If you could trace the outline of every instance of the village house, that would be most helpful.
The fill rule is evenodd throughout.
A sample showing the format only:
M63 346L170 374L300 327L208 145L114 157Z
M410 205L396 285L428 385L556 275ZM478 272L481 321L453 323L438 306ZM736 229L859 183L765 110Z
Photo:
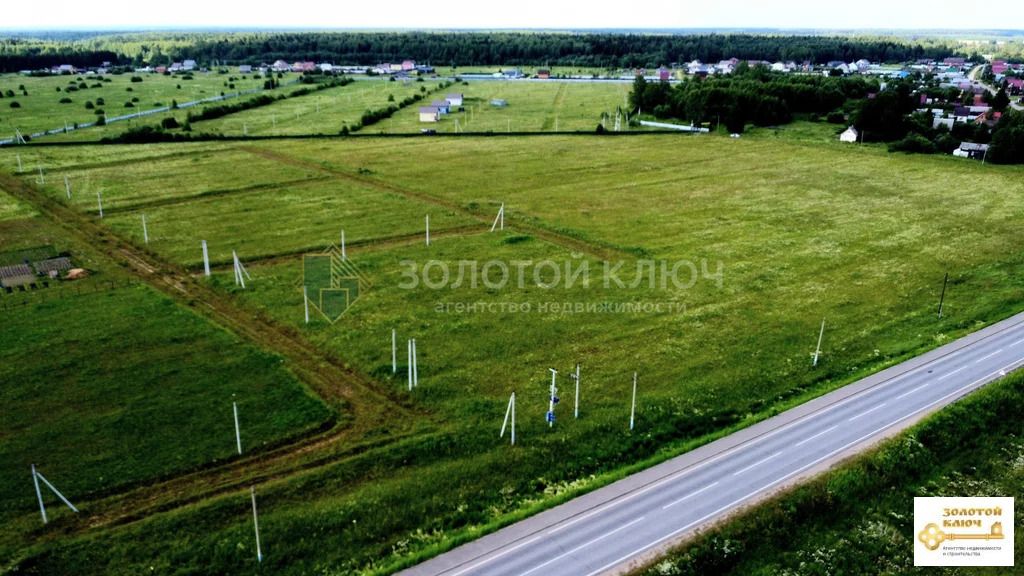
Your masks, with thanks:
M537 78L542 79L549 79L550 77L550 70L548 69L538 69L537 74Z
M419 108L419 117L421 122L438 122L439 118L439 111L437 107L431 106L424 106Z
M274 62L272 67L274 71L281 72L285 72L290 71L291 65L286 62L282 60L278 60Z
M254 68L250 65L240 65L238 71L239 73L243 74L247 74L252 73L253 69Z
M433 100L430 105L430 107L437 108L438 114L443 115L450 113L450 103L446 100Z
M671 73L669 69L661 65L657 70L659 80L664 81L669 81Z
M979 160L983 160L987 154L989 148L989 144L980 144L963 142L958 149L953 152L954 156L974 159Z
M840 135L840 142L855 143L859 137L859 133L855 127L851 125Z
M412 60L404 60L401 65L401 69L405 71L410 71L416 69L416 62Z
M459 107L463 105L463 93L448 93L445 98L451 107Z

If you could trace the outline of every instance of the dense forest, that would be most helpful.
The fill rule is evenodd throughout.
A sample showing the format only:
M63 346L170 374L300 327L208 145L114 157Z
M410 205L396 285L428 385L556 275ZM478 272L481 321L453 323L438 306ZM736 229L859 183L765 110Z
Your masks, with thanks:
M62 64L95 65L103 61L158 65L191 58L205 64L215 60L228 64L272 62L276 60L331 62L338 64L367 65L410 58L438 66L500 65L557 65L606 68L647 67L696 60L715 62L727 58L824 62L835 60L852 61L863 58L871 61L900 62L921 58L940 58L955 54L954 45L934 42L907 42L892 38L734 34L543 33L409 32L298 32L284 33L188 34L101 37L68 42L11 38L0 41L0 68L8 71Z

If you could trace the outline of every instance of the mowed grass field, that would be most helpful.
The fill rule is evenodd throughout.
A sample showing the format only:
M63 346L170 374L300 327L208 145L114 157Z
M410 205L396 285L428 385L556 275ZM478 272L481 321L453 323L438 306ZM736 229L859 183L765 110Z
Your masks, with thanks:
M169 106L175 101L179 104L262 87L265 79L257 74L242 75L233 70L227 74L193 72L191 80L180 76L149 73L110 75L67 75L43 77L31 77L14 74L0 74L0 91L5 95L0 101L0 139L13 138L16 129L24 135L61 128L66 124L70 126L97 121L97 110L103 110L108 118ZM155 125L170 114L184 121L185 111L161 113L127 121L121 121L59 135L40 137L45 141L92 140L119 135L129 128L142 124ZM298 74L287 74L279 80L282 84L296 79ZM133 76L141 77L143 82L130 82ZM17 102L21 107L12 109L11 102ZM283 86L278 91L289 91L290 86ZM86 102L93 103L94 108L86 109ZM62 98L69 98L71 103L61 103ZM69 86L74 86L77 91L67 92ZM201 109L201 105L191 109L197 111ZM6 96L9 89L14 96ZM225 102L237 101L233 97ZM102 98L103 105L96 104ZM125 107L130 101L133 107Z
M258 136L338 134L345 125L351 126L358 122L365 111L385 108L410 96L421 93L420 88L432 90L437 88L439 80L417 81L390 81L374 78L359 78L359 80L346 86L327 89L303 96L280 101L272 105L236 113L217 119L193 123L193 130L235 136ZM405 110L415 109L415 104Z
M74 265L90 270L90 277L28 292L0 293L3 329L0 333L0 406L0 459L6 464L0 472L0 563L6 564L39 542L43 526L32 486L31 464L88 515L90 499L139 486L237 456L231 402L238 402L244 450L247 455L315 430L333 417L330 409L308 391L274 354L261 351L125 274L91 246L81 244L7 194L0 192L0 251L5 254L45 245L70 256ZM44 492L50 524L59 526L73 514L49 492Z
M617 107L625 107L631 85L624 83L493 81L469 81L452 87L446 91L463 93L465 113L453 108L452 113L441 116L438 123L420 123L417 105L400 111L390 120L368 128L370 133L382 132L389 133L415 132L425 128L432 128L441 133L455 133L455 119L459 119L459 130L469 132L541 132L570 131L593 132L601 122L603 113L610 115L605 128L612 131ZM491 100L504 99L508 106L501 107L492 105Z
M140 211L155 219L149 250L174 264L196 266L199 234L216 237L214 261L224 264L235 245L260 258L247 264L253 279L244 290L234 286L230 267L218 266L209 282L244 309L298 335L318 354L339 361L420 412L432 429L364 460L326 466L259 485L265 561L275 572L301 574L322 571L384 573L622 474L632 465L666 457L714 435L743 426L1021 310L1024 196L1019 168L991 166L949 158L890 155L877 148L818 145L812 140L643 135L624 137L575 136L330 140L218 144L206 155L198 144L121 147L123 165L146 164L145 177L116 181L108 163L90 160L85 149L22 148L22 159L117 189L103 223L124 239L140 243ZM152 565L169 572L255 570L248 494L230 494L134 524L64 541L21 565L27 573L62 573L87 564L97 573L129 574ZM347 256L373 284L335 325L316 315L304 322L299 251L334 242L343 227L352 242ZM509 268L510 282L500 288L457 278L459 270L499 260ZM691 261L696 274L690 287L648 281L661 262ZM590 282L553 285L550 266L535 278L533 265L543 261L577 270L586 262ZM517 393L517 447L497 437L510 393ZM218 165L238 165L238 153L252 155L250 190L215 170ZM559 370L560 397L554 428L544 423L551 366ZM408 392L404 348L408 338L417 339L419 388ZM648 303L674 304L686 309L619 313L599 306ZM566 373L582 363L580 419L572 418L572 385ZM437 217L442 229L427 246L417 227L425 212ZM408 262L433 268L429 281L407 289ZM639 373L636 430L628 430L632 374ZM819 367L810 366L822 317L829 318ZM617 265L624 287L604 285L604 261ZM951 273L942 319L935 314L945 272ZM505 203L505 231L488 232L500 204ZM530 312L492 311L502 303L530 304ZM74 195L70 203L96 220L89 196L80 202ZM397 374L391 366L391 330L399 340ZM64 195L63 180L42 187L54 199ZM551 309L567 303L592 310L569 314ZM516 263L528 262L524 283L518 285ZM454 306L476 303L485 308L459 313ZM193 172L182 157L200 158Z

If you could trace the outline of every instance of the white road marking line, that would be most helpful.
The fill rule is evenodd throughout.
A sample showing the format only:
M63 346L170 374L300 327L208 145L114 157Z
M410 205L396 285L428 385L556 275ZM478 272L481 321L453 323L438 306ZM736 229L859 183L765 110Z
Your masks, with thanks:
M1004 350L1000 349L994 352L975 361L975 363L979 363L993 356L1002 352Z
M682 502L703 492L719 484L719 482L715 482L707 486L685 496L667 505L663 506L663 510L671 507Z
M884 406L887 404L884 402L868 410L850 418L848 421L853 421Z
M1012 347L1024 342L1024 339L1020 339L1022 340L1018 340L1009 345L1008 346L1008 347Z
M778 452L751 465L733 474L737 476L752 469L769 460L781 454L781 452Z
M473 565L460 571L450 575L451 576L459 576L473 570L507 554L541 539L544 536L538 536L517 545L493 556L491 556Z
M938 380L942 380L967 368L967 365L961 367L938 378L936 379Z
M520 574L520 576L525 576L550 564L557 561L599 541L625 529L645 519L645 517L641 517L605 534L589 541L559 556L552 558L545 562L532 568L529 570Z
M903 398L926 387L929 384L925 383L920 386L901 395L895 398L897 399L894 400L898 400Z
M877 429L814 461L746 495L693 522L666 535L588 574L587 576L596 576L647 550L728 510L742 503L752 497L779 484L856 445L919 413L924 411L941 402L981 383L999 372L993 372L919 409ZM1018 360L1002 369L1006 370L1022 361Z
M805 439L795 445L797 447L802 445L821 436L830 432L839 427L837 425L815 435Z

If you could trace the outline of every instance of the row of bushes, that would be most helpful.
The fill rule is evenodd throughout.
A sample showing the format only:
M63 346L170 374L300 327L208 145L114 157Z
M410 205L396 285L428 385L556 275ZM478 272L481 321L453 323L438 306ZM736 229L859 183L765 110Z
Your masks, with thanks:
M397 104L391 104L387 107L375 110L366 110L361 117L359 122L351 127L345 126L341 131L341 135L346 135L352 132L358 131L365 127L370 126L390 117L396 112L422 100L428 95L445 89L452 85L451 81L441 82L435 90L412 95L405 98Z

